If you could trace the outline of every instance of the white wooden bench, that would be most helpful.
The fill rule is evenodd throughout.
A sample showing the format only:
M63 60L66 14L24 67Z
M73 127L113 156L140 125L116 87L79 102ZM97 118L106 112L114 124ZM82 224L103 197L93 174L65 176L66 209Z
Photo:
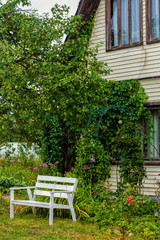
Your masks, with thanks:
M34 213L35 206L36 207L49 208L49 225L53 225L53 210L56 209L70 209L73 221L76 221L76 218L74 209L73 205L74 193L75 193L78 180L75 178L60 177L48 176L38 175L37 180L35 187L17 187L10 188L10 218L14 218L14 204L31 206ZM15 200L14 197L14 192L15 190L19 190L22 189L26 189L28 194L29 200ZM68 205L54 203L54 198L63 198L68 199ZM36 195L50 197L50 201L48 202L40 201L36 201ZM36 189L33 191L33 195L31 191L32 188Z

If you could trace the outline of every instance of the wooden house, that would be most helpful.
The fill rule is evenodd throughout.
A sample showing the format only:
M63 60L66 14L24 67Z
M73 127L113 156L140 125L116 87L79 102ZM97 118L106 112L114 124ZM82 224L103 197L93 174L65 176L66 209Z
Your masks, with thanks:
M91 46L95 46L99 42L103 43L98 52L98 59L108 63L109 67L112 71L110 75L105 78L117 81L125 80L137 79L145 89L148 96L147 106L151 110L154 126L155 133L153 141L155 148L151 149L152 154L144 159L144 164L147 171L147 178L144 183L143 193L149 195L155 195L155 189L157 188L156 181L160 179L160 158L160 0L80 0L76 14L83 14L85 19L88 20L93 12L95 13L95 19L93 31L91 39ZM115 190L117 186L118 176L118 165L112 165L110 182L112 185L111 189Z

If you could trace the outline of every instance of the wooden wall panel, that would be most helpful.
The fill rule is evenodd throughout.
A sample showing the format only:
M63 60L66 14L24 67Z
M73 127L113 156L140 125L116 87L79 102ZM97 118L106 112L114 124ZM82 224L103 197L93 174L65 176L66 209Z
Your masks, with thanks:
M160 176L157 174L160 174L160 166L145 166L147 173L147 178L144 180L142 190L141 188L141 193L146 194L144 195L149 195L154 196L157 188L157 186L156 182L159 181L160 181ZM118 169L119 169L116 165L112 165L111 168L111 178L109 180L109 184L111 184L111 189L112 191L116 191L117 187L117 183L119 179L119 174Z
M100 4L97 11L95 18L95 24L92 35L91 40L91 47L95 47L94 46L102 41L102 45L99 49L98 56L99 60L103 60L103 61L108 63L109 68L113 71L110 75L105 78L117 81L121 80L138 79L145 78L149 77L149 79L142 80L141 82L144 87L149 97L148 101L160 101L160 77L155 81L150 77L160 76L160 43L146 44L146 17L145 0L143 0L143 5L142 7L143 11L142 16L143 14L143 45L136 47L106 52L105 21L105 0L101 0Z

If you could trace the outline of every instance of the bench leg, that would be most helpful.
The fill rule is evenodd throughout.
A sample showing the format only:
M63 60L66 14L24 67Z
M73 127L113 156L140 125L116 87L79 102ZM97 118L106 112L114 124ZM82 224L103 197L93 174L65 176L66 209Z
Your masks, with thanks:
M71 213L73 221L76 221L76 218L74 208L69 209L71 210Z
M10 218L13 219L14 217L14 206L11 202L10 204Z
M53 223L53 210L54 210L52 206L49 210L49 225L52 225Z
M76 221L76 217L75 212L73 207L73 203L71 197L71 195L70 194L66 194L68 195L68 200L70 208L73 221Z
M36 208L34 207L32 207L32 211L35 216L36 213Z
M10 218L13 219L14 217L14 204L13 206L12 202L14 199L14 190L11 190L10 193Z

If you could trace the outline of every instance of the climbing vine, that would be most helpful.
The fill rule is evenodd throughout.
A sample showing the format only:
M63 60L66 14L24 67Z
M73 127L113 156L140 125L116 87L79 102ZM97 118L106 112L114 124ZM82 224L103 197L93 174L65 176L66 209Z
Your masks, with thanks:
M143 180L146 175L143 162L143 158L142 143L144 138L148 138L143 134L142 120L145 119L148 124L148 133L151 126L150 113L145 106L146 101L147 97L140 83L136 80L129 81L122 81L118 82L108 81L107 86L109 93L107 96L107 102L106 106L101 107L92 113L87 128L91 132L90 136L95 145L95 150L97 145L97 149L99 148L99 144L102 145L105 152L105 156L107 160L104 166L104 174L106 174L106 177L110 175L108 173L109 169L108 166L110 166L112 162L119 162L120 171L119 169L120 179L119 186L121 189L128 183L132 186L137 186L137 190L141 185ZM93 150L89 152L87 158L85 154L89 151L88 150L83 153L78 145L77 151L80 155L77 158L79 165L80 163L80 158L83 166L87 163L85 159L91 159L91 156L94 155ZM88 149L89 144L89 140L87 134L85 137L88 144L86 147ZM101 153L99 152L96 157L96 159L101 159ZM90 176L90 169L87 169L86 173ZM99 176L99 180L104 178L104 176ZM95 173L96 177L98 175L96 171Z

